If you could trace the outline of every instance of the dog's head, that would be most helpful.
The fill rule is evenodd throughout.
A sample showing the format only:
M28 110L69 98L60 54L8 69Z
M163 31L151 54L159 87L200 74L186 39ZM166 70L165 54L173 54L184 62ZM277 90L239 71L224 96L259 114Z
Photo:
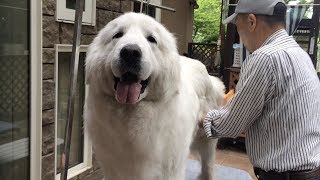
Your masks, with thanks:
M124 104L134 104L145 98L154 98L167 89L171 83L163 81L174 81L176 74L180 72L173 68L178 68L177 66L173 66L174 60L178 60L178 56L175 39L163 26L150 17L146 15L135 13L126 13L107 24L99 33L90 46L87 55L86 63L87 83L93 86L97 89L109 96L114 96L119 103Z

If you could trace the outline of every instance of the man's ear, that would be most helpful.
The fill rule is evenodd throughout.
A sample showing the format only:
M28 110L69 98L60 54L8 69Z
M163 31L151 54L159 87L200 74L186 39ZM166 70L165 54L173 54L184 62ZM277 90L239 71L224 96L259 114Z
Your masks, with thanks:
M255 15L253 14L249 14L247 18L248 22L248 28L250 32L252 32L256 29L257 23L257 19Z

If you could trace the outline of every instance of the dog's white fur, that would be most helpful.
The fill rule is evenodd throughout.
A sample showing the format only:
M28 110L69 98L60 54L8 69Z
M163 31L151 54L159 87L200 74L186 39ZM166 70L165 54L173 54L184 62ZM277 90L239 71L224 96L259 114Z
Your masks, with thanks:
M92 140L94 151L107 180L184 180L186 160L191 149L198 150L202 161L202 173L199 179L213 179L213 165L216 140L210 140L205 137L203 132L197 128L197 120L201 113L207 112L209 108L217 108L223 103L224 85L219 79L214 77L210 78L204 66L199 61L180 56L178 54L174 37L160 24L148 16L134 13L127 13L108 23L99 33L90 46L87 54L86 63L87 83L90 85L84 112L86 127ZM139 77L142 81L149 78L149 84L135 104L121 104L115 99L114 76L118 77L122 75L119 57L120 50L127 44L134 44L140 47L142 55L140 66ZM112 38L119 31L123 32L123 36L119 38ZM157 42L149 42L147 38L151 34Z

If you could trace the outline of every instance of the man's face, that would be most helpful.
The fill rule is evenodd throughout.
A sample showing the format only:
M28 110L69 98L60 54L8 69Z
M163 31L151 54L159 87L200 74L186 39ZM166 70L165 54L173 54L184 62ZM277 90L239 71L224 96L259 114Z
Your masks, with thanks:
M238 14L236 18L235 22L237 29L239 35L242 42L247 49L251 52L252 49L251 38L253 35L251 31L250 32L250 27L251 23L248 17L248 14Z

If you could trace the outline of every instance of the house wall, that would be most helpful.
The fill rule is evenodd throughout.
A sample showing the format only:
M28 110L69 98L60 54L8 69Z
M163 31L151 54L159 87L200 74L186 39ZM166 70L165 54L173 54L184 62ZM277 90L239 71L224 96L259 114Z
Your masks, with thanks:
M43 37L43 41L42 45L43 49L42 66L43 64L42 83L43 88L42 117L42 180L54 180L55 176L54 172L55 168L55 138L55 84L56 86L55 77L55 53L54 44L72 44L73 32L73 24L57 22L55 19L56 7L56 0L42 0ZM97 0L96 5L96 26L82 26L82 31L81 44L86 45L90 43L101 28L110 21L125 12L131 10L131 4L129 1L117 0ZM72 179L72 180L95 179L102 177L100 170L95 160L93 160L93 168L90 169Z
M178 47L179 52L180 54L189 52L188 51L188 42L192 42L193 22L193 9L190 5L188 0L162 0L162 5L165 6L173 8L177 11L173 12L162 10L161 17L161 22L167 27L169 31L173 33L177 39Z

